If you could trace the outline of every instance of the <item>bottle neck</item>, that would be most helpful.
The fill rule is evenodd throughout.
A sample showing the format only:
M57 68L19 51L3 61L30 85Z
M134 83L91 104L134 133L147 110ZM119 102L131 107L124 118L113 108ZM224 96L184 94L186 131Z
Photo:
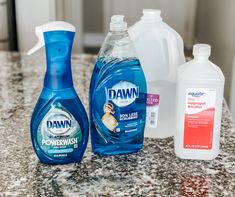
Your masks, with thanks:
M149 14L151 15L144 14L141 18L141 21L143 21L147 23L161 23L162 22L162 18L161 18L159 14L159 16L157 15L153 15Z
M71 64L71 55L72 45L74 37L75 32L65 31L51 31L47 32L44 32L45 47L46 51L47 67L46 73L44 81L44 87L49 88L47 89L59 90L72 87L73 85L72 79Z
M194 59L198 61L209 61L209 56L201 55L196 55L198 56L194 56Z
M44 80L44 87L49 88L47 89L59 90L68 88L73 87L72 73L71 68L71 62L69 58L68 60L60 61L47 61L47 68Z
M99 55L99 57L104 57L107 59L122 59L133 58L137 57L134 46L129 36L128 31L110 31L106 37L106 38L101 48Z
M118 36L121 36L126 35L127 36L128 35L128 31L127 30L119 31L111 31L110 29L110 34Z

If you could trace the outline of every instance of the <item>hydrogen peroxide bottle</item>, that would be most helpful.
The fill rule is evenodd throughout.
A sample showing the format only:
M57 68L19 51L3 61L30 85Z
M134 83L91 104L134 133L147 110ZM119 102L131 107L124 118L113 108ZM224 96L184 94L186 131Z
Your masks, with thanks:
M127 23L123 21L124 16L120 15L115 15L111 17L110 30L101 48L93 73L90 86L90 122L92 146L93 152L100 155L109 155L122 154L136 152L142 148L143 142L146 113L146 84L145 77L131 41L127 32Z
M209 61L209 57L211 53L211 49L210 45L204 44L195 44L193 50L194 59L180 66L178 70L177 81L177 129L174 138L175 152L178 157L185 159L195 159L210 160L215 158L219 153L222 106L223 94L225 79L222 72L218 66Z
M53 164L62 164L74 162L78 162L81 160L87 145L88 137L88 119L84 108L74 89L73 85L71 67L71 52L75 31L75 27L68 23L60 21L55 21L35 28L35 32L38 38L38 43L27 53L30 55L45 45L46 51L46 56L47 68L44 80L44 86L33 113L31 121L31 135L33 146L38 157L42 163Z

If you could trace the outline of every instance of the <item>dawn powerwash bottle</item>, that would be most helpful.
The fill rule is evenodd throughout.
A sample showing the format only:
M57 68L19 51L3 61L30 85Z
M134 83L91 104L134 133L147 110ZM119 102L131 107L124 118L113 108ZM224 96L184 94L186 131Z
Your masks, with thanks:
M127 32L127 23L123 21L124 16L120 15L116 15L111 17L110 30L103 44L96 62L91 81L90 88L90 117L91 139L93 152L100 155L111 155L131 153L136 152L142 148L143 144L146 113L146 84L145 77L138 58L137 57L133 44Z
M62 164L75 162L79 162L82 158L87 145L88 137L88 119L84 108L73 86L71 66L71 51L75 33L75 27L68 23L60 21L56 21L36 27L35 32L38 38L38 43L27 53L30 55L45 45L46 53L46 58L47 68L44 80L44 86L33 113L31 121L31 135L33 146L38 157L42 163L53 164Z

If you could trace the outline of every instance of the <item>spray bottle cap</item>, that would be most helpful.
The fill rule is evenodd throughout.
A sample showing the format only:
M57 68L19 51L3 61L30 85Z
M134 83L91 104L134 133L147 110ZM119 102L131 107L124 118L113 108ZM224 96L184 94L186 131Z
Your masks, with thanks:
M127 29L127 24L124 20L124 15L113 15L111 18L110 26L110 30L113 31L126 31Z
M31 49L27 52L27 55L31 55L32 54L44 46L45 44L43 33L45 32L54 31L66 31L75 32L75 27L72 25L66 22L60 21L55 21L53 22L47 23L41 26L37 26L35 29L35 33L38 38L38 41L36 45Z
M155 20L159 21L162 21L161 14L161 10L159 9L143 9L143 14L142 19L152 20L157 21Z
M195 44L193 47L193 54L194 58L196 56L204 56L209 57L211 53L211 46L207 44Z

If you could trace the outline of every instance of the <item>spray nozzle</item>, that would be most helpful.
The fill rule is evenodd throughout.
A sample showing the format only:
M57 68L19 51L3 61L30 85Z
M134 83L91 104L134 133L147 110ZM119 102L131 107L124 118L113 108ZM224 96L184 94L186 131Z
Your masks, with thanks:
M53 22L47 23L41 26L37 26L35 29L35 33L38 39L38 41L36 45L31 49L27 52L27 55L31 55L32 54L41 48L45 45L44 36L44 32L55 31L66 31L75 32L75 27L72 25L68 23L61 21L55 21Z
M110 30L113 31L126 31L127 29L127 24L124 20L124 15L113 15L111 18L110 26Z
M38 50L42 47L44 46L43 30L42 26L36 26L35 29L35 33L38 39L38 41L34 47L27 52L27 55L31 55L32 54Z

